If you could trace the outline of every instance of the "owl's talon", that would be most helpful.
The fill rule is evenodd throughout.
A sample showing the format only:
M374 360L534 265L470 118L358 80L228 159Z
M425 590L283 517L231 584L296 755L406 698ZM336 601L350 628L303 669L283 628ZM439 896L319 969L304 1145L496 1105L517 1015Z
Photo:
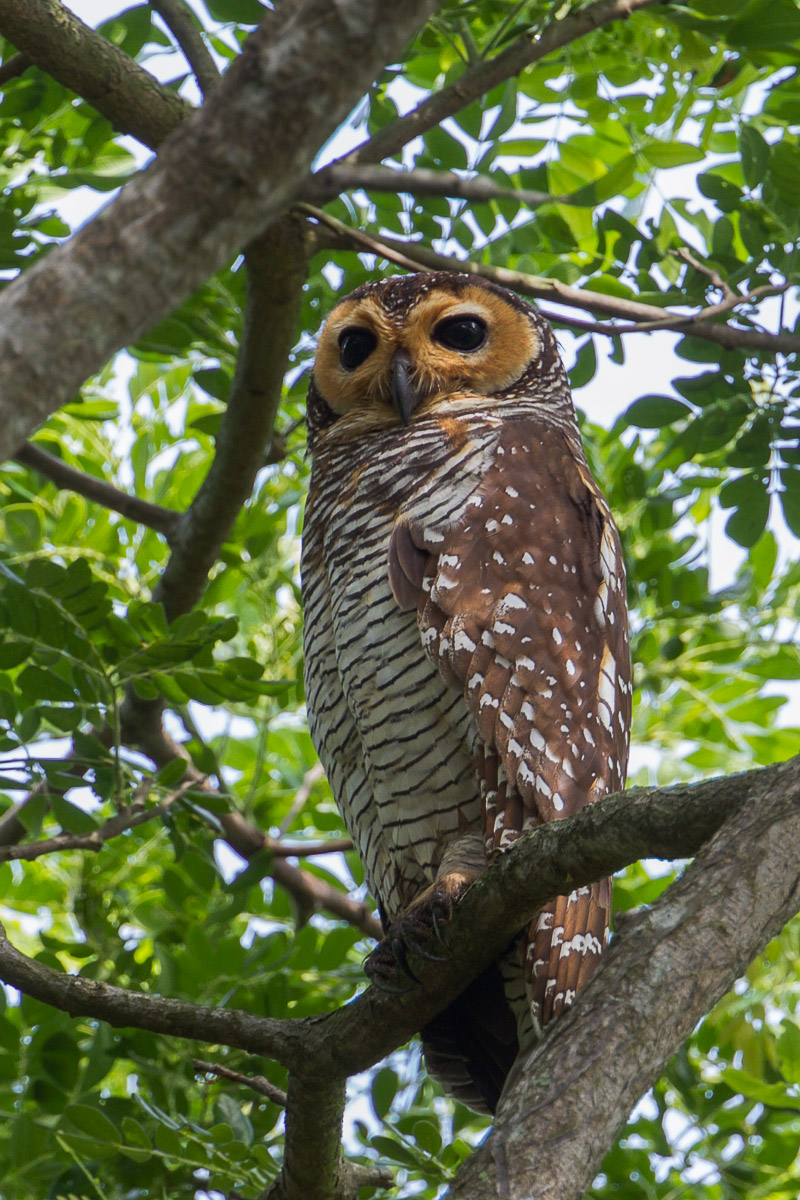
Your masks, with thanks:
M364 970L371 984L380 990L393 994L403 994L414 989L418 981L408 965L402 942L397 938L386 938L364 959ZM409 982L403 983L404 979Z
M410 950L417 956L428 961L437 962L445 962L449 960L451 956L450 952L444 955L436 954L427 948L414 938L406 937L405 942L405 946L406 950ZM437 938L445 947L448 945L442 938Z
M396 935L389 939L392 953L401 972L417 984L419 980L409 965L406 950L406 943L402 937Z
M446 935L446 923L452 918L452 904L437 898L431 903L430 912L433 929L436 939L448 952L447 958L450 953L449 944Z

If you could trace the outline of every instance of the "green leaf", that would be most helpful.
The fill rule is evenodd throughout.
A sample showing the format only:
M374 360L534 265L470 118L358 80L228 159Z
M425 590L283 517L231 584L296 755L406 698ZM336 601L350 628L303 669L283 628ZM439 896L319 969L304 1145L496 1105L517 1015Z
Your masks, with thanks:
M651 393L637 400L623 413L622 418L627 425L633 425L643 428L660 428L692 415L692 410L683 402L673 397Z
M162 786L170 789L178 785L183 779L187 769L187 761L181 757L173 759L160 769L155 777L156 782Z
M195 382L213 397L223 402L227 401L231 385L231 380L228 372L219 367L200 369L194 372ZM198 424L194 422L195 428Z
M386 1116L399 1089L399 1079L395 1071L388 1067L383 1067L375 1075L372 1081L371 1092L372 1107L378 1119L383 1120Z
M266 11L259 0L204 0L205 6L214 20L222 22L232 22L246 24L259 24L264 17Z
M75 691L66 682L53 672L33 665L24 668L20 674L17 681L20 689L28 698L35 700L70 701L74 702L76 698Z
M0 644L0 669L5 670L15 667L29 657L33 648L30 642L22 642L6 641Z
M81 1104L73 1104L66 1109L64 1115L65 1120L78 1131L100 1144L117 1145L121 1139L116 1127L106 1114L97 1108Z
M50 798L54 816L64 831L73 834L85 834L94 832L97 828L97 823L91 815L55 792Z
M701 161L705 158L705 153L702 149L692 146L685 142L670 142L652 141L642 146L642 152L651 165L660 169L667 169Z
M581 344L577 351L575 363L569 372L570 387L577 390L592 381L597 371L597 362L596 351L593 338L589 337L586 341Z
M743 124L740 131L740 146L743 171L746 183L752 188L757 187L765 178L769 162L770 154L769 146L759 131L751 124Z
M800 469L793 467L781 471L780 476L784 491L779 492L784 518L791 532L800 538Z
M800 11L793 0L771 0L766 4L750 5L751 11L727 26L725 35L729 45L745 47L749 52L758 49L785 50L788 44L800 39Z
M781 1031L776 1043L776 1051L784 1078L790 1083L800 1083L800 1029L795 1022L785 1018L781 1026Z
M42 1045L40 1059L43 1068L52 1079L63 1089L70 1089L74 1086L77 1076L80 1059L80 1054L74 1037L64 1032L52 1034Z

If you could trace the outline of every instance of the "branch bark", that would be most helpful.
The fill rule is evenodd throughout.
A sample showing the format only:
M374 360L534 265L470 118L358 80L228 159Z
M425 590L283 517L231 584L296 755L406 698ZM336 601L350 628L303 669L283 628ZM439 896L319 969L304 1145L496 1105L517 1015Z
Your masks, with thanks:
M102 480L75 469L34 443L29 442L20 447L14 457L15 461L36 471L52 482L59 488L73 491L129 519L161 533L169 543L176 532L183 515L177 511L157 505L130 495Z
M168 30L172 34L191 68L201 92L204 96L209 94L219 81L219 71L198 27L199 23L194 14L182 0L150 0L150 5L162 18Z
M62 403L119 348L139 336L284 211L304 184L312 159L385 63L397 54L438 3L434 0L399 0L389 10L377 0L343 0L333 7L325 0L304 0L268 13L205 106L182 125L180 136L167 140L157 161L137 176L99 216L64 245L53 250L5 290L0 300L0 456L12 454L37 424ZM15 15L21 28L31 11L30 5L0 0L0 28L14 40L8 23ZM70 320L54 327L53 312L69 312ZM51 0L36 0L37 11L51 12Z
M425 196L439 196L475 202L486 202L497 199L510 199L532 208L547 203L571 204L570 196L557 196L529 189L503 186L483 174L465 178L453 172L426 169L400 170L384 166L352 165L344 163L324 168L313 176L306 193L309 199L325 202L346 190L359 189Z
M132 135L153 150L192 111L191 106L174 92L164 87L128 55L83 22L59 0L0 0L0 31L27 59L26 65L34 64L86 100L111 122L120 132Z
M502 1144L510 1170L509 1200L580 1200L631 1109L696 1025L800 907L800 868L796 850L800 833L800 762L796 758L778 769L775 777L764 771L753 777L747 804L713 838L679 880L652 909L641 912L613 942L603 968L574 1009L556 1023L551 1034L520 1068L502 1100L492 1135L469 1162L448 1194L451 1200L496 1200L500 1194L497 1148Z

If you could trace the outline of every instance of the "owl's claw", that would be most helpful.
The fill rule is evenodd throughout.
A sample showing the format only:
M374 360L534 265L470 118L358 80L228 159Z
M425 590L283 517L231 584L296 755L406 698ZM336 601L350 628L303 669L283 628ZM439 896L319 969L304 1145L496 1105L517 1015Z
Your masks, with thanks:
M412 990L418 984L418 979L409 966L403 942L398 937L386 937L364 960L365 973L372 984L380 990L393 994L400 995Z
M430 914L434 933L438 942L448 951L448 955L439 960L443 962L449 955L449 945L446 935L446 925L452 917L453 908L452 903L448 897L437 896L432 901L430 907Z
M454 885L452 880L445 879L437 882L391 925L384 940L373 950L364 963L365 972L372 983L381 989L399 994L412 989L408 986L398 986L402 978L414 985L420 981L409 963L409 954L428 961L445 962L450 958L450 952L446 934L446 925L452 917L454 905L466 889L466 884L460 880ZM444 954L433 953L431 942L437 943L445 950Z

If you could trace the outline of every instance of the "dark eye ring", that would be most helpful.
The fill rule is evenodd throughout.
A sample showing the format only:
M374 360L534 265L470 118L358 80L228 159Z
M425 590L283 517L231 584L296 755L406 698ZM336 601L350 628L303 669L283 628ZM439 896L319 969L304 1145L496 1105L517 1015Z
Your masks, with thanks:
M364 362L375 349L377 342L375 335L369 330L362 327L348 327L341 332L338 339L340 364L346 370L350 371L354 370Z
M456 351L467 353L477 350L485 343L487 336L487 327L485 321L474 315L465 316L459 315L443 319L435 328L433 335L435 340L447 348Z

